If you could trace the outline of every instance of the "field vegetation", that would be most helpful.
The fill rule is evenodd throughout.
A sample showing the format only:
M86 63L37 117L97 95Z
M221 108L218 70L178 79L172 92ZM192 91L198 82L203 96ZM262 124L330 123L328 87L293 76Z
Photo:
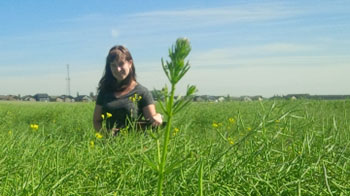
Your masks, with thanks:
M270 101L207 103L192 103L173 118L168 148L167 163L164 174L163 195L350 195L350 127L349 122L350 100L328 101L297 100L293 101ZM153 132L147 131L125 130L115 138L96 134L92 126L92 116L94 103L46 103L0 102L0 195L153 195L157 192L158 174L152 163L159 162L159 146L165 138L160 137L156 141L151 135L162 135L164 129Z
M350 194L350 151L349 100L335 101L287 100L244 102L237 101L218 103L191 103L191 97L196 91L196 87L189 85L184 99L175 99L176 85L191 67L185 59L191 50L189 40L180 37L169 51L170 61L162 59L162 67L170 83L170 92L166 85L163 89L163 101L157 103L158 111L162 111L167 122L164 129L140 131L132 123L115 137L103 131L96 133L92 127L93 103L38 103L8 102L0 103L0 195L187 195L346 195ZM103 120L109 118L112 114L108 113L102 115Z

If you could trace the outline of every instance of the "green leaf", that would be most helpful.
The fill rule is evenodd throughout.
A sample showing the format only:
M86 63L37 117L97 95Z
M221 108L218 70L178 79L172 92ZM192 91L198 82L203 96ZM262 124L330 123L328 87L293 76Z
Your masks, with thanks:
M170 166L167 167L164 172L166 174L168 174L181 164L188 159L189 156L190 158L190 154L188 154L184 159L173 162Z
M50 188L49 192L50 192L56 188L67 178L71 176L74 172L75 171L70 171L70 172L61 178Z
M162 69L163 67L164 72L169 80L170 80L170 78L167 64L164 64L163 58L161 59L162 65Z
M199 181L198 179L199 185L198 183L199 188L198 186L199 191L199 195L202 196L203 194L203 161L201 158L199 168L199 173L198 177L199 175Z
M160 101L158 102L160 107L164 114L165 113L167 116L168 114L168 112L164 106L165 105L161 102L163 101Z
M160 138L159 134L155 135L157 134L154 134L152 130L147 130L147 134L151 136L152 138L156 140Z
M183 102L178 105L174 110L174 114L180 111L184 108L191 103L191 100L185 100L187 101L183 100Z
M192 85L188 85L187 88L186 96L190 96L197 92L196 86Z
M157 165L151 161L147 155L146 154L142 154L144 155L143 158L144 162L147 162L145 163L151 167L151 169L152 169L157 172L159 171Z

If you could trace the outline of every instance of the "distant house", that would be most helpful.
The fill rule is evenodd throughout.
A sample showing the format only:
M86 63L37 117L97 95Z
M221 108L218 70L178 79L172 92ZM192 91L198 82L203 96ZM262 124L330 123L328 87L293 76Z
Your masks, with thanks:
M204 95L196 95L198 96L194 96L193 101L200 102L220 102L225 101L225 98L220 96L216 96Z
M230 97L229 100L232 101L240 101L240 97Z
M295 99L293 98L298 99L307 99L311 97L309 94L289 94L283 97L286 99L293 99L291 98Z
M20 99L20 97L15 95L9 95L9 100L12 101L19 101Z
M65 102L75 102L74 98L72 96L68 95L61 95L59 98L63 100Z
M48 94L44 93L40 94L35 94L34 97L36 100L36 101L45 102L49 102L50 100L50 98Z
M210 96L206 95L206 100L210 102L217 102L217 98L214 96Z
M63 100L60 96L50 96L50 101L53 102L64 102L64 98Z
M36 100L34 96L28 95L26 95L22 97L21 100L26 101L35 102Z
M8 100L8 96L2 95L0 95L0 100L4 101Z
M220 97L216 100L219 102L221 102L225 101L225 98L224 97Z
M13 95L0 95L0 100L7 101L16 101L21 99L17 96Z
M262 101L263 99L264 98L260 95L256 95L258 96L250 96L249 98L254 101Z
M315 96L310 96L314 99L318 99L333 100L337 100L346 99L350 99L350 95L313 95Z
M253 100L248 96L244 96L243 99L243 101L248 102L249 102Z
M198 102L202 102L206 100L201 96L195 96L193 100L194 101Z
M89 96L85 95L79 95L81 96L77 96L75 99L75 101L80 102L92 102L93 100L94 99Z

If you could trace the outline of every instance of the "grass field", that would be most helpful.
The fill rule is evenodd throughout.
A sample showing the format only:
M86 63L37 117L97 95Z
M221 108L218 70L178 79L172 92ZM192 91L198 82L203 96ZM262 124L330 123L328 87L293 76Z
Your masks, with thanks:
M204 195L350 195L350 100L330 101L297 100L292 101L233 102L217 103L194 103L174 117L167 164L168 171L165 177L163 195L198 195L201 188ZM105 137L101 138L96 137L92 124L93 103L46 103L0 102L0 195L154 195L157 187L157 174L148 162L157 162L158 156L157 145L162 142L162 137L158 142L147 134L130 130L112 138Z

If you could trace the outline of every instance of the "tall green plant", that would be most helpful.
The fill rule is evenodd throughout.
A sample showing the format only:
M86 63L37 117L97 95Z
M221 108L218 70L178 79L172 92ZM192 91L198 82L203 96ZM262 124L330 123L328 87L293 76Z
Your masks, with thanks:
M192 85L188 85L186 95L175 100L174 97L175 93L176 85L182 78L187 72L190 68L189 61L185 61L185 58L190 54L191 48L189 40L185 38L178 38L175 44L169 50L169 55L170 61L161 60L163 69L170 83L171 87L169 93L167 85L163 90L164 98L164 102L160 102L160 106L162 110L166 115L167 122L164 135L164 140L162 146L162 150L159 154L158 171L159 176L158 181L158 188L157 195L162 195L163 184L166 171L166 163L167 157L168 145L170 141L170 134L174 115L185 107L189 104L191 100L191 96L196 92L196 87Z

